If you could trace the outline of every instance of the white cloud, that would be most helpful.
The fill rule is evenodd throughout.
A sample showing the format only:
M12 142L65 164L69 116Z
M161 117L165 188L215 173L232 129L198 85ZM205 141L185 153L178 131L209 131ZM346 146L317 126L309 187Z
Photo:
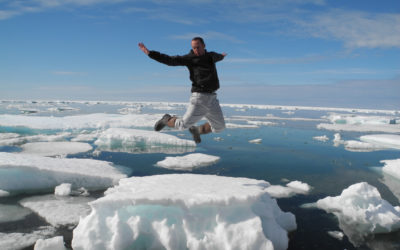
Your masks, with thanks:
M297 25L307 32L309 34L315 37L327 39L335 39L343 42L346 48L352 49L357 48L381 48L400 47L400 14L372 14L364 12L360 12L339 10L335 10L328 12L315 15L309 21L301 20L296 21Z

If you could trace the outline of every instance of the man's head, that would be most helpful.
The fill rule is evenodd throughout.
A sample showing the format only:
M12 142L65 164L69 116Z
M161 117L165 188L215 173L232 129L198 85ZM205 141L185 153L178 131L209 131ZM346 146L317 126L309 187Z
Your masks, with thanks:
M191 43L192 49L195 55L200 56L205 54L205 45L204 40L200 37L196 37L192 39Z

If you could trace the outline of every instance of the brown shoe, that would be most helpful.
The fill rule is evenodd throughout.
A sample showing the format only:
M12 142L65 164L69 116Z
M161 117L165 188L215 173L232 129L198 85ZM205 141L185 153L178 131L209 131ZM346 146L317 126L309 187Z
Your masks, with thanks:
M168 123L169 119L173 117L172 116L168 114L166 114L158 121L157 121L154 127L155 132L156 131L159 131L163 129Z
M189 129L189 132L192 134L193 138L193 139L195 142L197 144L201 142L200 132L198 128L199 127L193 126L192 125Z

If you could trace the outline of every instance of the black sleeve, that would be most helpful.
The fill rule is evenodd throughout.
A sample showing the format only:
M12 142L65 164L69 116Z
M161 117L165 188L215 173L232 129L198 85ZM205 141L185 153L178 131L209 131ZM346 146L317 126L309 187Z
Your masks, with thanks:
M224 57L223 55L215 52L210 52L210 53L212 56L214 63L222 60Z
M157 51L150 51L148 55L151 58L161 63L171 66L188 66L190 63L190 61L188 57L186 56L171 56L164 54L161 53Z

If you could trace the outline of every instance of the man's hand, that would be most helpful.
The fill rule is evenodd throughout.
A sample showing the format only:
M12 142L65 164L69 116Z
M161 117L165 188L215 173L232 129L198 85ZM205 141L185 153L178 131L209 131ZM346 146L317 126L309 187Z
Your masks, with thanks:
M142 50L147 56L149 53L149 51L143 43L139 43L138 45L140 50Z

